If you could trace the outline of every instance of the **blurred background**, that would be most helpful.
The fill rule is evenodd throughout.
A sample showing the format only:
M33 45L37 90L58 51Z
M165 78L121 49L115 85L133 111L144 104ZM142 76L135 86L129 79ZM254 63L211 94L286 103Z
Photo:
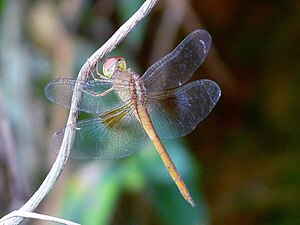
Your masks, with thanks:
M300 224L300 137L300 109L299 104L300 86L300 2L296 0L286 1L251 1L233 0L199 1L161 0L151 12L110 55L121 55L127 59L127 65L141 74L153 63L169 52L192 31L199 28L208 30L214 40L207 58L193 78L198 79L205 78L215 80L222 89L221 99L210 115L187 137L174 140L163 140L191 193L198 207L192 208L181 196L151 143L143 150L125 159L85 161L70 160L54 189L35 211L61 217L84 224L212 224L240 224L287 225ZM49 140L54 132L65 125L68 111L47 101L43 91L47 82L59 77L76 77L81 67L89 56L103 44L142 4L143 0L113 0L91 1L85 0L35 1L0 0L0 204L0 217L21 206L38 188L50 169L56 156L49 148ZM27 224L54 224L33 220L26 220Z

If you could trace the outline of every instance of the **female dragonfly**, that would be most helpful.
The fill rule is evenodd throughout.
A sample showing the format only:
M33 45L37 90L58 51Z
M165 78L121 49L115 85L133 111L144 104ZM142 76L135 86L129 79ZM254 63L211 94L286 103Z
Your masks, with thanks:
M211 80L199 80L188 83L187 82L205 59L211 44L211 36L206 30L196 30L190 34L170 53L154 64L141 76L126 67L125 59L118 57L108 58L103 64L103 75L97 73L96 77L85 82L82 92L82 99L78 110L99 115L92 118L81 120L71 126L76 127L76 134L73 146L69 157L80 159L112 159L126 157L140 150L150 138L170 174L184 198L193 206L196 206L187 188L164 146L160 138L172 138L184 136L191 132L211 111L219 99L221 94L219 86ZM80 82L73 79L57 79L47 84L45 91L47 98L51 101L68 108L70 107L75 82ZM59 151L66 127L53 134L51 141L51 147L55 152Z

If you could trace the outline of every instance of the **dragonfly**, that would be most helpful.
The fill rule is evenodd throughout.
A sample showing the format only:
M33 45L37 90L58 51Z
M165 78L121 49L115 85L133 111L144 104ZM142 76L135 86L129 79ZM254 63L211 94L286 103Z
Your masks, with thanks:
M126 157L142 149L149 140L152 142L183 197L195 208L195 203L164 145L160 138L175 138L184 136L193 131L196 127L212 110L220 98L221 92L220 87L212 80L204 79L188 82L207 56L211 43L211 36L207 31L199 29L192 32L170 53L155 63L141 76L132 70L127 68L125 59L119 56L107 58L103 64L103 74L97 72L86 81L64 78L59 78L48 83L45 88L45 94L49 100L66 108L70 108L72 96L76 82L84 82L82 91L82 98L78 107L80 111L96 115L90 118L78 121L70 126L75 127L76 131L75 137L69 157L77 159L117 159ZM51 148L58 154L67 126L54 134L50 143Z

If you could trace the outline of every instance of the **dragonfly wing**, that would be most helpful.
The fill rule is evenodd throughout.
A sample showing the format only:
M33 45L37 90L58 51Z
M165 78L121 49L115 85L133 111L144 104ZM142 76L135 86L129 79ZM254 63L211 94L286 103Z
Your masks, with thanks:
M207 31L203 30L196 30L186 37L173 51L151 66L144 74L142 78L144 81L145 88L148 90L162 90L174 88L180 86L189 80L193 74L202 63L206 57L211 44L211 36Z
M69 157L77 159L110 159L126 157L138 151L145 145L148 140L148 137L137 119L136 119L132 105L128 103L124 105L98 117L82 120L71 126L76 126L76 133L72 149L70 153ZM51 147L57 154L60 148L66 128L63 128L54 134L51 141Z
M149 92L149 96L147 106L151 119L160 137L165 138L171 138L184 136L191 132L211 111L216 104L220 97L221 91L218 85L214 82L210 80L197 80L171 91Z
M90 113L102 113L107 111L112 108L119 106L122 103L118 96L114 91L110 92L104 96L96 96L106 91L112 87L112 84L109 82L103 82L99 80L89 80L85 82L84 81L84 85L81 102L78 110ZM60 78L48 83L45 88L45 93L47 97L50 101L60 105L67 108L70 108L73 93L76 82L81 82L74 79Z

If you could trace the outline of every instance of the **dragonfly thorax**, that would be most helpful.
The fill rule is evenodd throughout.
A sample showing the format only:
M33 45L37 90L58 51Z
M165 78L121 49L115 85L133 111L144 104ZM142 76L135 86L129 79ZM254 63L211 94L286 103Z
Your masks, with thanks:
M132 80L134 81L135 85L135 93L137 101L137 103L141 105L145 105L146 101L146 90L144 84L144 83L138 74L134 73L132 73Z
M134 101L136 105L144 105L146 101L145 87L139 75L128 69L128 70L118 74L114 79L113 87L116 92L123 102L124 101L132 100Z

